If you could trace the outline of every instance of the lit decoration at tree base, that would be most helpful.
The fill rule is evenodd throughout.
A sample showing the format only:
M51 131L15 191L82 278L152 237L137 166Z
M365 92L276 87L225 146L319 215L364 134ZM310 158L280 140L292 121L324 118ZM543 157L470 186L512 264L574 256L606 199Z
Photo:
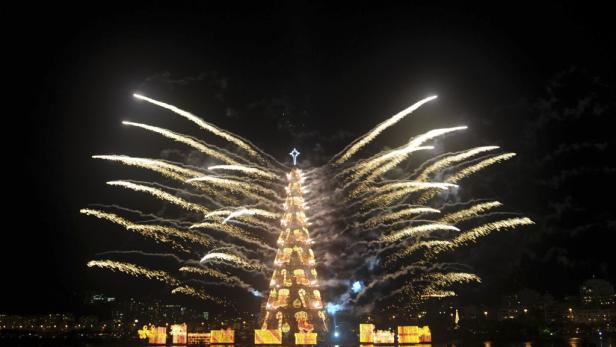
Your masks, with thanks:
M398 343L401 344L429 343L431 342L431 332L429 326L418 327L420 326L398 326Z
M213 345L214 343L229 344L234 343L234 330L230 329L222 330L223 329L219 330L211 330L210 337L210 341Z
M420 326L398 326L398 344L431 343L431 332L429 326L418 327ZM388 344L395 343L395 333L387 330L375 330L375 324L360 324L360 343L364 344Z
M170 326L170 335L172 335L172 343L175 344L186 344L187 342L187 325L185 324L174 324Z
M142 339L147 339L149 344L156 345L166 345L167 334L166 332L168 328L164 327L159 327L151 325L149 327L145 326L140 330L138 330L139 338Z
M210 344L211 340L210 337L210 333L188 333L187 336L187 344L190 345L201 345Z
M360 324L360 343L374 343L374 335L375 325L373 324Z
M278 345L282 344L282 331L277 329L264 330L262 329L255 329L254 344L257 345Z
M390 344L395 343L395 333L391 331L387 330L376 330L375 334L374 335L374 343L377 344Z
M298 345L316 345L317 343L317 333L295 333L295 344Z

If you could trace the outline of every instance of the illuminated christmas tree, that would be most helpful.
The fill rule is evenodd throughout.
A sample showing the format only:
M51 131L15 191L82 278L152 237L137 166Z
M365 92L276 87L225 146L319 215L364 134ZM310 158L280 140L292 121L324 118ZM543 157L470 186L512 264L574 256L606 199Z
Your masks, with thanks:
M278 249L274 262L274 270L271 278L269 296L264 308L262 329L279 329L287 336L291 333L306 332L320 332L327 331L327 319L320 291L314 254L311 248L312 243L307 226L302 186L302 174L300 169L295 168L287 175L288 179L287 195L284 205L284 213L281 220L282 231L277 241ZM295 149L291 154L294 159L294 164L299 153Z

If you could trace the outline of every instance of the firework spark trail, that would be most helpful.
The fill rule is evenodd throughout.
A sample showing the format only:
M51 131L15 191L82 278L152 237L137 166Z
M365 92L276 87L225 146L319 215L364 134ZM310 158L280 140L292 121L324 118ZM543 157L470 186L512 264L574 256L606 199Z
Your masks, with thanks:
M406 181L392 181L394 182L389 182L377 187L372 188L367 190L369 193L373 193L377 196L401 189L414 188L424 189L433 188L445 189L458 187L457 185L449 183L435 182L428 182Z
M242 268L250 270L257 270L259 271L263 269L262 265L251 262L236 255L227 253L219 252L213 252L205 255L199 262L203 263L211 261L217 262L222 261L227 263L231 263Z
M406 147L400 150L400 154L395 156L390 160L386 160L385 164L379 167L370 174L363 182L369 183L373 181L401 163L404 160L413 152L420 149L432 149L432 146L427 146L421 147L421 145L427 141L451 132L468 129L466 126L458 126L458 127L435 129L427 132L412 139ZM379 165L384 161L376 160L374 163L366 165L366 172L374 167Z
M247 215L250 216L255 216L255 215L264 217L270 219L280 219L280 214L270 212L265 210L259 209L241 209L231 213L224 219L222 223L224 224L230 220L238 217Z
M501 155L496 156L481 161L475 164L465 168L461 170L453 175L448 177L444 182L451 183L457 183L462 179L483 169L500 162L508 160L516 156L516 153L506 153Z
M234 165L239 163L240 158L231 158L231 155L216 147L215 146L207 145L189 136L180 134L167 129L162 128L141 123L127 121L123 121L122 124L137 127L157 133L163 136L184 144L195 149L204 154L217 159L225 163Z
M453 244L452 242L443 240L431 240L427 241L421 241L413 244L393 254L387 259L386 264L389 264L399 259L410 256L410 255L423 248L424 248L430 253L435 252L439 252L448 249L452 248Z
M181 272L196 274L204 276L209 276L218 279L222 280L229 283L232 282L231 276L214 269L204 267L188 266L184 266L179 269L180 273Z
M169 110L187 119L197 125L201 128L214 134L234 144L246 152L252 158L263 164L267 164L263 154L257 147L246 140L236 135L232 134L213 125L194 115L175 106L149 98L139 94L132 94L135 98L146 101L153 104ZM282 165L268 155L266 155L269 160L282 167Z
M151 231L158 232L173 236L202 246L211 247L213 243L211 238L203 235L188 232L171 227L159 225L133 224L126 228L130 230L147 231Z
M404 197L411 193L417 192L428 189L448 190L450 188L458 186L447 183L418 182L402 182L401 185L395 188L396 190L367 199L364 203L365 206L388 205L395 201ZM414 183L412 184L406 184L408 183Z
M253 167L246 166L240 165L216 165L208 167L208 170L222 170L237 171L245 173L250 175L254 177L254 176L261 177L277 181L281 179L281 177L265 170Z
M417 181L426 181L430 175L436 172L440 171L449 167L452 165L462 162L479 154L484 152L489 151L495 150L501 148L498 146L484 146L482 147L478 147L464 151L460 153L448 156L435 162L421 171L421 173L414 179Z
M363 147L369 143L381 133L388 128L394 125L426 103L437 98L438 96L434 95L421 100L383 122L378 125L370 131L356 140L342 151L334 156L335 163L339 165L345 162Z
M441 287L455 283L481 282L480 277L476 275L471 273L457 272L451 272L449 273L432 273L427 276L431 281L431 287L434 288Z
M444 182L451 183L457 183L464 178L481 170L490 166L512 158L517 154L515 153L507 153L496 156L482 160L477 163L467 167L448 177ZM417 200L417 203L423 204L430 200L431 198L435 196L437 192L433 190L423 193Z
M187 183L203 192L212 200L216 201L218 206L240 206L244 204L243 199L227 192L241 193L244 197L265 203L269 205L275 205L270 200L247 191L239 189L218 189L221 188L226 188L219 185L207 184L212 182L197 181L188 179L183 182Z
M205 195L200 192L188 191L190 190L175 187L167 186L159 183L153 182L147 182L135 180L124 180L124 181L136 184L139 184L151 186L167 191L171 191L174 192L176 196L181 197L179 196L186 197L197 200L206 200L208 205L212 205L216 208L222 208L221 202L214 199L209 195ZM205 204L199 204L203 206Z
M461 234L452 240L455 246L458 246L474 242L478 239L489 234L494 231L498 231L506 229L511 229L519 226L526 225L530 225L535 224L532 220L526 217L516 217L489 223L479 226Z
M145 223L143 224L154 223L159 223L171 225L177 228L187 228L192 224L190 223L175 219L169 219L161 217L151 213L146 213L140 210L132 209L117 205L113 204L110 205L106 204L90 204L90 207L94 207L106 209L113 209L128 213L137 215L140 219L138 222L134 221L132 222L138 224Z
M280 229L270 223L266 223L247 214L241 214L233 217L237 223L238 219L242 223L250 227L258 228L269 233L276 234L280 232ZM232 211L223 209L210 212L204 216L204 221L213 220L222 223L226 220L228 223L227 217L232 214L241 210ZM264 210L256 209L263 212L263 214L274 214Z
M113 271L117 271L128 274L135 277L145 277L149 279L153 279L171 285L178 285L179 281L164 271L148 269L131 263L121 262L110 260L92 260L87 263L87 267L97 267L107 269Z
M445 216L437 221L438 223L453 224L467 219L473 217L477 216L482 213L489 210L502 206L502 203L495 201L486 202L477 204L465 209L445 215Z
M282 230L275 224L271 222L269 223L258 219L251 216L242 216L231 220L232 223L237 225L244 226L248 228L255 228L272 235L278 235Z
M455 292L449 291L444 291L438 288L444 286L451 285L455 283L465 283L476 282L480 283L481 279L476 275L471 273L457 272L452 272L448 273L433 273L421 277L420 281L427 282L427 286L416 290L417 283L413 281L407 281L400 289L393 291L389 296L404 293L410 294L424 298L436 297L455 296Z
M350 182L345 185L345 188L351 185L361 179L361 181L356 188L351 191L350 195L353 197L366 192L369 186L377 177L381 176L402 162L413 152L424 150L430 150L434 148L433 146L420 146L418 147L406 147L400 150L394 150L385 155L389 158L387 163L378 167L369 168L360 172L353 176ZM365 178L361 178L365 173L371 173Z
M84 208L85 209L80 209L80 213L90 216L93 216L100 219L104 219L127 228L133 223L117 215L112 213L108 213L97 210Z
M405 267L394 272L384 274L373 280L365 286L363 290L359 292L355 300L356 301L360 300L367 293L376 288L380 285L387 282L395 280L401 277L406 275L415 270L423 270L421 265L413 264Z
M456 292L448 290L441 290L427 289L422 293L418 295L422 296L424 298L440 298L451 297L456 296Z
M233 217L251 226L257 227L262 229L271 233L275 233L280 232L279 228L275 226L261 221L255 218L252 218L251 215L245 215L241 214ZM230 215L240 210L233 211L233 210L222 209L210 212L204 216L204 221L213 220L217 221L221 223ZM273 214L273 213L263 210L259 210L268 214Z
M106 182L109 185L114 186L118 186L133 190L139 192L145 192L157 198L170 203L181 207L186 210L193 211L205 214L209 212L207 208L198 204L192 203L178 197L172 194L166 192L159 189L126 181L118 180Z
M185 183L196 183L201 182L209 184L245 195L245 196L254 200L266 203L271 206L275 206L279 208L277 202L270 199L267 195L277 198L279 197L273 190L264 188L242 181L232 179L201 175L201 176L188 179Z
M235 238L240 240L257 246L264 250L271 251L275 251L275 249L264 242L244 232L243 230L232 225L219 223L203 222L191 226L190 229L196 229L201 228L215 230L225 233Z
M126 165L144 168L157 172L167 177L183 182L189 178L201 176L203 175L203 173L182 167L178 165L170 163L166 161L144 158L139 158L122 155L95 155L91 158L98 159L108 160L110 161L119 162Z
M216 202L212 200L200 193L196 193L196 192L181 188L169 186L156 182L146 181L142 181L130 179L122 180L128 182L135 184L150 186L165 191L172 191L174 195L198 200L199 199L204 199L208 200L208 203L216 204Z
M417 150L424 143L437 137L453 132L467 129L467 126L459 126L455 127L434 129L413 138L406 145L390 151L375 156L365 161L359 163L358 165L351 168L348 170L357 171L352 176L352 178L356 179L369 173L381 165L386 164L386 169L382 172L385 172L399 164L403 160L411 153ZM424 149L432 149L432 147Z
M389 222L411 216L416 215L427 213L440 213L440 210L432 208L426 207L420 207L415 206L407 208L394 212L390 212L386 214L382 215L378 215L370 218L362 224L366 227L372 227Z
M145 237L150 238L158 242L169 244L173 248L188 253L192 253L182 246L182 245L168 237L168 236L157 231L149 229L138 229L132 228L135 224L119 216L114 214L96 210L92 209L81 209L80 213L109 221L119 225L123 226L126 230L135 232Z
M382 236L380 239L381 242L394 242L406 237L440 230L447 231L459 231L461 230L451 225L439 224L426 224L424 225L416 226L402 229L389 235Z
M226 216L234 212L232 210L222 209L221 210L217 210L209 212L209 213L204 216L204 220L216 219L219 217Z
M228 306L229 303L218 298L208 294L203 291L187 285L183 285L173 289L171 292L173 294L181 294L193 297L195 297L204 301L212 301L221 305Z
M201 266L202 267L190 266L183 266L178 270L182 272L195 274L203 276L209 276L213 278L221 280L226 283L251 291L257 291L253 287L236 276L232 276L222 272L209 268Z
M136 232L144 236L163 242L170 243L184 249L177 243L168 237L171 236L203 246L208 247L212 246L213 242L208 237L184 231L171 227L159 225L141 224L134 223L115 214L92 209L81 209L80 213L109 221L122 226L127 230Z

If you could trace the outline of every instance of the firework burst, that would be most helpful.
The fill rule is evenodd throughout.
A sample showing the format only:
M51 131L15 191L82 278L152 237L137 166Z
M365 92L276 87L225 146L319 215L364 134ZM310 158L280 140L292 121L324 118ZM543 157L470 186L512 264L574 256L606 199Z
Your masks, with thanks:
M187 212L179 217L155 216L162 223L136 222L119 215L92 208L82 209L80 213L109 221L146 238L167 246L181 259L177 277L167 272L135 264L105 259L92 260L87 265L163 282L174 293L227 306L228 298L211 294L205 286L213 281L255 293L265 292L293 279L316 286L316 268L321 258L328 266L320 270L327 277L337 274L337 281L320 286L321 290L333 289L330 301L342 305L361 307L366 300L383 300L403 294L417 301L456 294L450 287L481 280L476 275L455 269L459 265L439 261L440 255L474 243L493 232L534 224L528 217L515 217L477 224L503 203L496 201L453 203L438 193L464 189L463 180L489 167L513 158L515 153L495 153L499 146L483 146L434 156L413 170L396 175L398 167L417 151L435 152L433 141L444 136L459 136L466 126L435 129L413 137L401 147L375 154L365 159L355 159L375 138L436 97L432 96L419 101L383 122L354 141L324 165L304 171L291 170L248 141L173 105L135 93L135 98L166 109L190 121L208 133L221 138L233 145L234 151L223 149L196 138L151 125L125 121L124 125L145 130L183 144L210 160L207 166L197 167L182 163L120 155L97 155L92 157L156 172L175 186L128 180L112 180L106 184L145 194ZM280 267L293 253L312 267L309 278L304 270L286 273ZM359 293L341 295L334 292L353 280L366 283ZM284 248L290 238L303 247ZM376 299L370 293L379 293L385 287L388 293ZM207 282L186 282L187 277L192 279L207 278ZM319 314L325 324L325 310ZM292 155L295 161L299 152L294 151ZM260 281L271 276L271 282ZM308 246L315 244L315 252Z

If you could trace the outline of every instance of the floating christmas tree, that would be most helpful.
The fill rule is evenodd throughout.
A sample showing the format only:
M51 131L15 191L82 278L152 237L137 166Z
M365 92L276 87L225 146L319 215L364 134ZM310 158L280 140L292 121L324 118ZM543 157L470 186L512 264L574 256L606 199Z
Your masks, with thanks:
M287 194L284 205L284 213L281 220L282 231L277 241L278 249L274 262L274 270L271 278L269 296L265 304L264 311L262 329L280 329L286 336L290 333L306 333L327 331L327 319L319 287L315 258L311 246L313 242L310 237L306 220L302 184L303 180L301 170L295 168L287 175L288 181ZM294 149L291 153L295 164L299 152Z

